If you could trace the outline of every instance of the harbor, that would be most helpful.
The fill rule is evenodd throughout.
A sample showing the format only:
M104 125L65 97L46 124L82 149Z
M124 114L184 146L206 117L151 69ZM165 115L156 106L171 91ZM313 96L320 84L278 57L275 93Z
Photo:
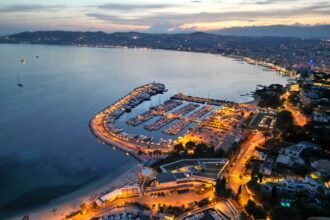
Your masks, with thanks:
M197 120L205 115L211 111L212 111L213 107L208 105L204 106L195 112L191 115L186 118L182 118L180 121L164 131L165 134L176 135L180 132L186 127L192 123L197 122L198 122Z
M209 144L217 148L225 148L244 135L242 132L236 129L241 122L248 116L243 112L248 112L243 105L228 101L190 96L179 93L160 103L160 96L167 91L164 84L156 83L151 83L136 88L130 93L106 108L94 117L91 121L90 126L93 132L96 136L103 143L109 144L126 152L133 156L145 164L150 164L156 161L160 158L166 157L168 152L172 151L174 145L181 142L183 143L187 140L192 140L198 143L204 143ZM150 102L151 98L157 95L159 100L158 104L149 106L149 109L136 111L135 108L144 102ZM117 123L120 119L121 123Z
M191 103L190 103L175 111L169 114L165 114L162 118L159 119L155 122L151 124L145 126L145 129L152 131L157 131L164 126L174 121L175 120L180 118L199 107L199 105Z
M167 100L163 104L150 108L147 112L140 114L133 118L129 119L126 123L129 125L137 126L138 125L149 120L155 116L158 115L162 115L171 110L183 104L183 103L178 101L172 100Z

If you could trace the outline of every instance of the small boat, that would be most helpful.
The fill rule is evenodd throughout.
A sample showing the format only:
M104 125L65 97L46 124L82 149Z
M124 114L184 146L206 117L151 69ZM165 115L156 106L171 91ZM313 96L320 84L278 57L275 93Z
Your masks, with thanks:
M37 54L36 56L37 60L39 57Z
M20 77L21 76L17 75L17 86L19 87L23 87L23 85L20 81Z
M24 64L26 63L26 60L25 59L21 59L21 61L20 62Z

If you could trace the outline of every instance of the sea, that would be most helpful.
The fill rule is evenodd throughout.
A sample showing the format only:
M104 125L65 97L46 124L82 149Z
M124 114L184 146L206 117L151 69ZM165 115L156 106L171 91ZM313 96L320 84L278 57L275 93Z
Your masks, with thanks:
M10 214L43 206L54 200L71 194L105 178L116 179L122 172L140 163L120 150L115 150L110 146L99 143L88 127L89 120L99 111L128 93L134 88L147 83L154 82L164 83L168 90L165 96L153 98L149 103L139 107L139 112L164 101L172 95L181 92L189 95L241 102L252 101L252 97L247 95L259 85L269 85L273 83L286 84L289 79L275 72L255 65L251 65L218 55L209 54L146 49L98 48L20 44L22 45L0 44L0 218L4 218ZM24 87L16 86L20 82ZM124 120L118 124L125 125ZM133 132L140 132L136 128Z

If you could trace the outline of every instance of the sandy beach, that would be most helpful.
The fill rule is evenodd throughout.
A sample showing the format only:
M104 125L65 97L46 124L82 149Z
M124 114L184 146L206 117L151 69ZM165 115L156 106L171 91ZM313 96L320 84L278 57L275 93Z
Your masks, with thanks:
M30 220L55 220L62 219L68 214L73 211L80 209L80 204L85 203L87 204L109 191L123 185L129 185L129 183L135 181L133 177L138 168L138 163L132 166L131 163L129 166L124 164L121 168L122 172L121 172L120 176L114 178L113 175L109 175L86 186L68 195L59 198L52 201L44 206L37 208L34 210L21 213L14 216L8 219L22 220L23 216L28 215Z

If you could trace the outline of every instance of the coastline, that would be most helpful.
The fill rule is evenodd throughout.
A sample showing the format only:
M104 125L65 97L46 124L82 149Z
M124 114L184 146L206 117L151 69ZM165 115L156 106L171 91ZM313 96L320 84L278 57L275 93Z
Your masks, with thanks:
M9 219L16 220L22 220L23 216L28 215L30 219L39 219L56 220L65 218L66 215L73 211L80 209L80 204L85 203L87 204L91 202L91 198L92 196L96 198L110 190L117 185L122 182L130 174L136 171L139 165L138 162L137 164L126 166L122 166L118 173L120 173L118 177L113 177L113 175L108 175L81 188L76 191L58 198L52 201L45 205L36 208L29 212L27 211L22 211L18 214L13 214L7 218ZM54 208L57 211L53 212Z
M110 180L105 180L102 176L102 180L98 180L94 181L90 184L89 184L74 192L55 199L44 206L37 207L37 208L31 212L33 213L29 216L33 219L53 219L50 215L53 215L52 211L53 207L56 207L57 205L66 204L70 206L65 213L66 215L70 212L69 210L74 210L78 209L80 204L84 201L88 201L88 198L91 194L99 192L103 188L110 187L122 179L128 174L130 170L137 166L136 164L134 167L118 176ZM144 158L139 156L135 150L131 152L124 146L120 145L120 143L112 142L111 141L104 143L111 147L114 146L119 150L121 150L125 152L129 152L137 161L143 162ZM185 51L181 51L169 50L175 52L202 53L204 52ZM103 142L102 138L100 138L93 132L97 139ZM165 49L152 49L148 48L151 50L167 50ZM69 45L52 45L55 46L71 46ZM61 216L54 216L54 219L58 219ZM14 219L21 219L22 216L13 218ZM229 58L220 54L212 54L217 55ZM90 129L92 129L90 124L92 120L89 123ZM254 97L253 100L246 103L255 101ZM48 218L43 218L44 214ZM145 48L136 48L142 50ZM97 48L96 46L92 48Z
M243 61L247 64L252 65L258 65L263 66L268 69L276 71L279 74L286 75L291 77L296 75L297 73L298 72L288 70L284 67L276 65L273 63L268 63L264 61L259 61L247 56L242 56L229 54L227 55L220 53L203 51L193 50L181 50L165 48L140 47L132 46L104 46L84 44L79 44L75 45L71 44L55 44L33 43L28 43L0 42L0 44L4 44L27 45L36 45L57 46L70 47L83 48L87 48L110 49L128 49L151 50L157 50L168 51L188 53L209 54L211 55L220 56L230 59L234 59L236 61Z
M95 120L95 118L92 118L89 123L89 127L95 138L104 144L105 144L111 147L115 147L124 152L129 154L136 160L141 163L143 163L145 162L142 157L139 156L137 152L131 149L126 147L119 143L106 138L101 135L98 135L98 132L97 132L95 127L94 126L93 120ZM105 110L107 108L106 106ZM103 111L102 109L101 113Z

